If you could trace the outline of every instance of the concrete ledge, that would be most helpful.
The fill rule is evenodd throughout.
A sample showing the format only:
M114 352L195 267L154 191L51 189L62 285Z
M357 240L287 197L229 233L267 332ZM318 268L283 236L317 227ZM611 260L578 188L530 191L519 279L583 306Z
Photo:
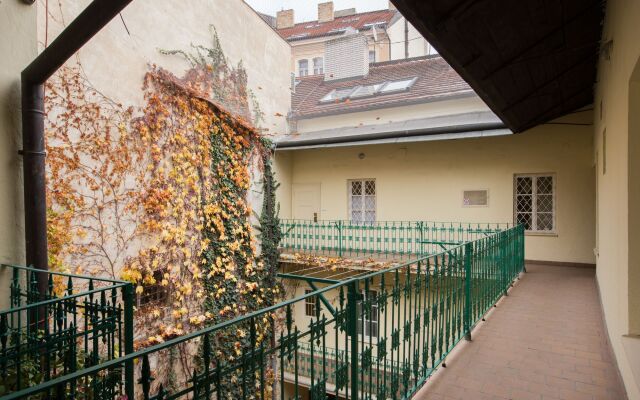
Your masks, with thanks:
M590 268L595 269L597 264L585 263L562 262L556 261L551 261L531 260L525 260L525 264L533 264L553 266L567 267L586 268Z

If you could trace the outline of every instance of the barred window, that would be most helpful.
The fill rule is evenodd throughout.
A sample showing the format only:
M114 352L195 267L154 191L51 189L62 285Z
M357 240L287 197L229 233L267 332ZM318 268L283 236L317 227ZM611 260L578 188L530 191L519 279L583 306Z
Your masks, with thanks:
M375 180L369 179L364 180L350 180L348 185L349 189L349 213L351 222L356 223L370 224L376 222L376 185Z
M373 290L364 293L363 299L370 303L370 310L364 309L363 311L362 302L358 302L357 311L358 318L357 323L357 328L358 334L364 334L365 336L378 337L378 315L377 292Z
M316 299L315 295L310 297L305 298L305 315L308 316L315 317L316 315ZM305 291L305 295L313 292L312 290L306 289Z
M532 232L551 233L555 231L555 176L548 174L530 174L526 175L515 175L515 181L514 218L516 223L524 225L526 231Z

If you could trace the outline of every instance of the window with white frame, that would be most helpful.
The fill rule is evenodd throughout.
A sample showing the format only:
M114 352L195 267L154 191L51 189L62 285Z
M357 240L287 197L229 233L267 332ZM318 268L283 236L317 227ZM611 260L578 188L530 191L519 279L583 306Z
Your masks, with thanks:
M363 180L351 180L348 182L349 190L349 210L350 222L357 223L370 224L376 222L376 182L372 179L365 179Z
M514 218L516 223L524 225L526 231L530 232L549 233L555 232L555 175L551 174L523 174L521 175L516 175L514 184L515 188L514 209L515 214Z
M376 61L376 51L374 50L369 50L368 56L369 58L369 63L375 63Z
M323 74L324 68L324 61L322 57L315 57L317 58L313 58L313 66L314 74L318 75L319 74Z
M308 316L315 317L316 315L316 300L315 296L310 296L305 299L305 315ZM312 290L305 289L305 295L312 293Z
M307 76L309 73L309 61L306 59L302 59L298 61L298 66L299 76Z
M363 300L368 302L370 305L367 309L363 309L362 302L359 302L357 306L357 313L358 317L357 322L357 328L358 334L373 337L378 337L378 315L377 292L373 290L363 293Z

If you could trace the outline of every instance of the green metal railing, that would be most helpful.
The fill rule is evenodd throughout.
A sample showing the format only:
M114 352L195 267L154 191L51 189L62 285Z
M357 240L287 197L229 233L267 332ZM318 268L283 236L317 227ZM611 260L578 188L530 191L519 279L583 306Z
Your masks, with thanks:
M22 266L1 265L0 272L5 277L10 276L10 309L0 312L0 395L18 391L106 361L115 359L133 351L133 290L131 284L120 281L39 270ZM113 380L111 375L103 374L75 382L59 395L63 397L73 392L88 393L101 385L105 394L109 391L114 395L122 390L120 378ZM129 375L134 371L129 364Z
M478 239L494 233L508 229L513 225L506 223L470 223L411 221L381 221L370 223L358 223L345 220L285 220L280 223L283 238L280 247L286 251L303 253L331 255L343 257L375 256L385 258L416 258L421 255L436 254L449 247Z
M431 255L323 287L312 292L175 339L77 370L6 396L3 400L30 398L53 398L114 399L113 392L91 384L97 377L110 376L130 399L265 399L275 394L277 399L326 399L330 393L348 399L409 399L425 382L461 339L470 337L472 328L509 288L524 268L524 229L517 226L479 237ZM196 360L184 367L174 366L166 361L177 348L187 352L186 360ZM316 305L313 317L304 316L308 299ZM238 341L232 358L221 350L228 348L229 341ZM165 366L188 370L152 374ZM136 363L135 381L126 371L126 366ZM334 299L331 308L320 302L321 297ZM241 330L248 332L245 340L240 341L238 334L228 335ZM269 335L263 336L265 327L271 327Z

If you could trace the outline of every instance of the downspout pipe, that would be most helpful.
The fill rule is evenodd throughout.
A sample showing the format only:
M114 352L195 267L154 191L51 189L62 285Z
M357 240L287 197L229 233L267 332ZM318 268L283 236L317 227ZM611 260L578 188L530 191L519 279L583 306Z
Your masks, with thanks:
M44 84L63 64L110 21L122 11L133 0L94 0L82 12L41 54L21 72L22 104L22 133L23 149L19 153L23 155L25 232L26 264L42 270L48 270L46 184L44 121L45 114L44 97ZM41 296L47 293L47 280L43 273L38 279L38 285Z

